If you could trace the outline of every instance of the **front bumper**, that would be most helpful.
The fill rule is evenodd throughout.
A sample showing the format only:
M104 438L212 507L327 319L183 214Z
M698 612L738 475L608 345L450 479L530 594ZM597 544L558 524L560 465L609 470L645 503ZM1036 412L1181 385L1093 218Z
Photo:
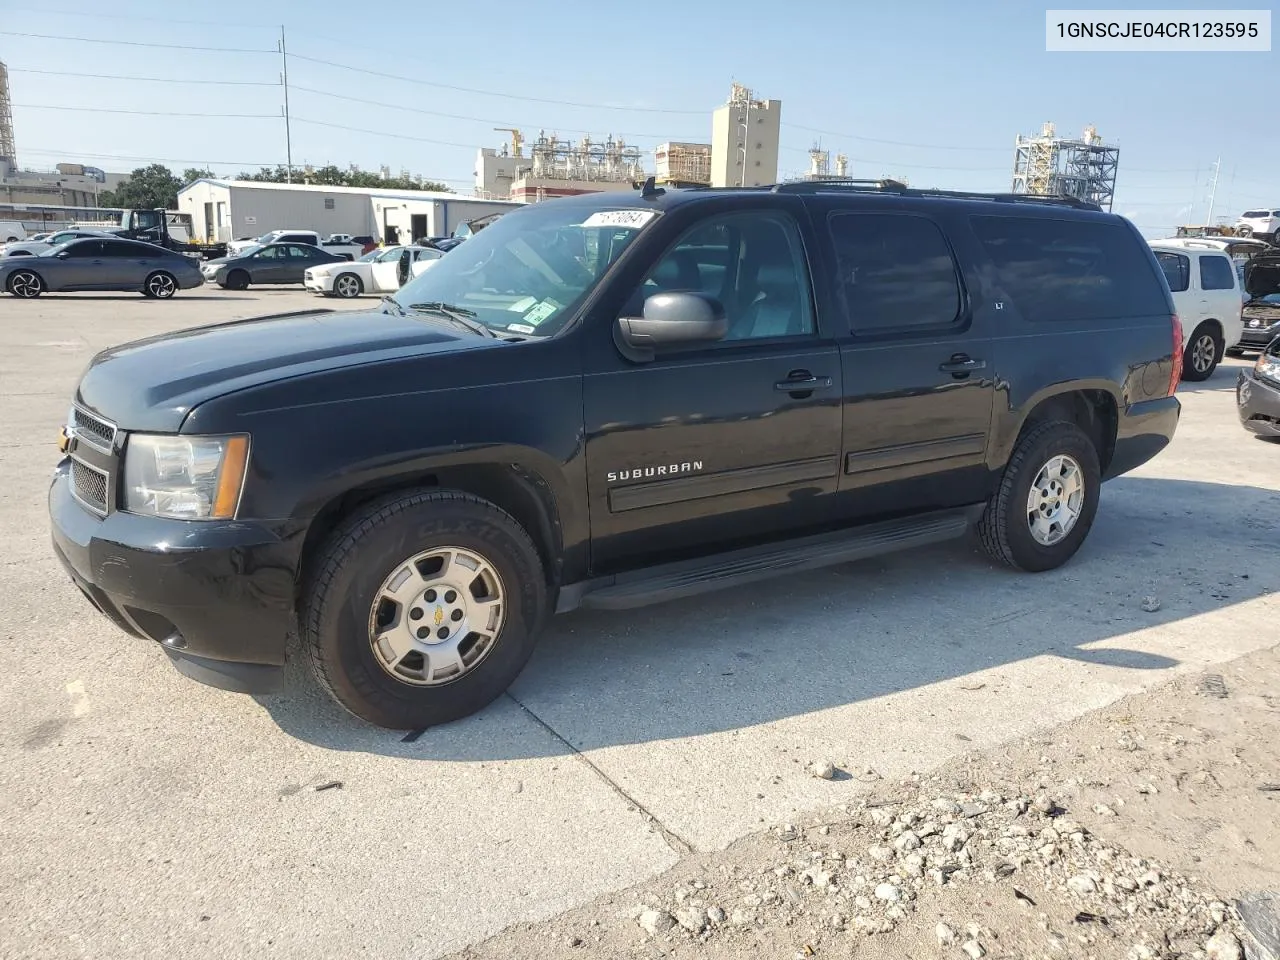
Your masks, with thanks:
M304 288L311 291L324 293L332 291L333 278L329 276L314 277L310 276L304 276Z
M1237 412L1243 426L1248 430L1260 436L1271 437L1280 437L1280 386L1258 378L1250 368L1239 372L1236 390Z
M263 693L275 688L283 669L287 636L294 627L294 555L288 544L267 528L247 522L173 521L114 511L102 519L88 512L72 497L67 459L57 466L48 495L53 550L71 578L92 604L125 632L160 644L181 672L201 682L242 693Z
M1261 349L1269 345L1271 341L1280 335L1280 321L1267 327L1256 327L1244 326L1238 347Z

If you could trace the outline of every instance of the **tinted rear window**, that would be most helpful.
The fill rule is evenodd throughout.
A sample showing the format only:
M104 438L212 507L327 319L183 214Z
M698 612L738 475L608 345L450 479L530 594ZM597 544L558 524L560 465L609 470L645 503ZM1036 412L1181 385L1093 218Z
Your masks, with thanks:
M1224 256L1200 256L1201 289L1206 290L1232 290L1235 285L1235 278L1230 260Z
M1009 301L1026 319L1033 321L1078 321L1112 319L1168 313L1165 288L1151 268L1148 249L1123 223L995 216L971 217L972 228L992 261L1000 296Z
M1183 255L1167 252L1157 252L1156 256L1168 282L1171 292L1183 292L1189 289L1190 272L1189 258Z

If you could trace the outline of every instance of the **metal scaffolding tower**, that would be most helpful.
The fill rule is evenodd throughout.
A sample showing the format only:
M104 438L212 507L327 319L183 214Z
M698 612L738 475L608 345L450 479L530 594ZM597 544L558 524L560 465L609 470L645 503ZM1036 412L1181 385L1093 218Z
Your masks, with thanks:
M1016 140L1012 192L1016 194L1039 195L1068 195L1098 204L1105 210L1111 210L1118 168L1119 147L1104 144L1093 125L1086 127L1080 139L1057 138L1053 122L1044 123L1041 135L1034 137L1018 136Z
M10 94L7 69L4 63L0 61L0 167L8 169L16 169L17 161L12 119Z

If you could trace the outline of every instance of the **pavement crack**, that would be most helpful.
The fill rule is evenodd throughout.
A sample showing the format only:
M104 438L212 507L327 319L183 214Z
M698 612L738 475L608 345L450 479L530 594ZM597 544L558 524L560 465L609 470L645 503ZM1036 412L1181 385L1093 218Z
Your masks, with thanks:
M569 750L577 760L585 765L621 798L641 813L645 820L654 826L667 844L676 853L682 856L694 853L694 847L688 842L662 823L657 817L569 741L515 696L507 691L506 696L547 732Z

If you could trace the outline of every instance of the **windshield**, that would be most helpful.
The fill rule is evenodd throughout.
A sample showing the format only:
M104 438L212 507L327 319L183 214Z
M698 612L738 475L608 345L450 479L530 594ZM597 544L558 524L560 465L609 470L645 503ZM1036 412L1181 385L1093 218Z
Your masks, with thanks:
M376 262L385 251L380 249L375 248L357 259L357 262Z
M373 251L369 256L379 262L382 262L399 259L403 249L402 247L391 247Z
M463 313L495 331L548 337L561 329L606 270L658 214L648 209L596 210L574 203L563 205L553 200L510 211L467 239L394 294L392 300L410 311L417 305L446 306L455 313Z
M248 257L253 255L263 249L264 245L256 243L254 245L241 249L236 256L239 257Z

